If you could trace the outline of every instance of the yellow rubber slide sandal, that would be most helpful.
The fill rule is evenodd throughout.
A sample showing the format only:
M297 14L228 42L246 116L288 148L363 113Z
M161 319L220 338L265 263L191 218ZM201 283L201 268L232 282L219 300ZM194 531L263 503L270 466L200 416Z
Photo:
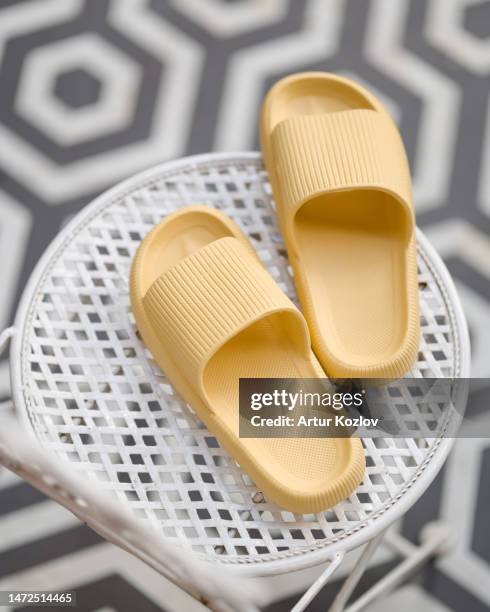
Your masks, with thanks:
M381 104L373 95L353 81L330 74L321 72L297 74L283 79L272 87L263 104L260 127L262 148L299 297L312 337L313 348L328 375L340 378L398 378L408 371L417 357L419 341L418 291L416 261L415 226L409 169L403 144L395 124Z
M150 232L142 242L133 261L130 278L131 303L137 326L144 342L172 385L268 498L286 509L297 512L315 512L332 506L352 493L362 478L364 471L364 453L360 439L343 438L333 439L239 438L239 379L260 377L316 378L325 376L312 351L306 322L300 312L281 290L260 263L247 239L232 221L215 209L199 206L186 208L167 217Z

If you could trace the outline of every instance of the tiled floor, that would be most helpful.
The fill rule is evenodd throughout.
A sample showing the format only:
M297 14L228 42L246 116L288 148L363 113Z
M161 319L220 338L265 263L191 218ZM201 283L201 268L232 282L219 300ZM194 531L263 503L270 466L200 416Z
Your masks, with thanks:
M455 278L470 325L473 349L473 375L483 378L490 376L489 344L490 340L490 1L479 0L6 0L0 0L0 257L3 262L0 298L0 330L11 322L20 293L34 264L62 224L97 194L120 179L162 160L210 150L257 149L257 114L262 96L272 82L288 72L302 70L334 70L359 79L380 95L399 122L412 166L418 221L443 256ZM122 552L117 551L30 488L0 472L0 589L13 586L83 586L80 610L197 610L194 604ZM442 474L405 518L402 531L414 538L425 521L440 515L454 528L455 545L451 553L374 610L483 611L490 606L490 539L488 535L490 441L459 440ZM275 588L276 600L269 610L286 610L298 596L291 592L291 580L286 579ZM338 583L328 585L311 610L324 610ZM6 358L0 364L0 400L8 395ZM385 557L368 572L367 583L394 563ZM481 406L481 392L474 391L470 408ZM468 495L461 495L461 481Z

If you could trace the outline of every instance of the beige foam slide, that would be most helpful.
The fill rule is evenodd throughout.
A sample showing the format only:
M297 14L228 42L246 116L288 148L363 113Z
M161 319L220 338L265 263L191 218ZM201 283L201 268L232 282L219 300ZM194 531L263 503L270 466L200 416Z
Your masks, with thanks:
M330 507L349 495L361 481L364 471L364 452L359 439L291 439L239 438L239 378L276 377L300 378L323 377L324 373L311 350L309 334L304 318L261 265L247 239L232 221L215 209L199 206L186 208L167 217L151 231L141 243L132 265L130 283L131 303L137 326L144 342L174 387L268 498L283 507L295 512L315 512Z
M260 127L262 148L273 191L279 218L303 311L309 326L315 353L329 376L344 378L378 377L385 378L400 377L411 367L417 356L419 340L419 324L415 237L410 175L404 147L395 124L376 97L353 81L326 73L302 73L285 78L272 87L263 104Z

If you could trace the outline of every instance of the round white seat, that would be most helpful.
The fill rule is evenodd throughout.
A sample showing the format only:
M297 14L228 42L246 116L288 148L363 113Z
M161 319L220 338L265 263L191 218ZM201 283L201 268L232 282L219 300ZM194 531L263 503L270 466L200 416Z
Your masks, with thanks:
M332 509L317 515L294 515L268 502L174 391L137 336L129 304L127 279L131 261L141 239L162 217L179 207L199 203L217 207L235 220L249 236L260 257L280 286L295 300L294 287L276 220L267 178L258 153L236 155L211 154L164 164L122 183L85 208L65 227L40 261L26 289L15 323L16 332L11 350L14 401L42 445L67 458L75 469L128 503L135 515L154 523L168 539L212 562L240 568L247 574L265 575L314 565L340 551L350 550L374 537L411 507L436 475L453 442L445 437L411 439L364 439L367 466L365 478L354 494ZM411 374L416 377L468 377L469 353L466 326L455 290L442 262L420 231L418 237L421 327L420 357Z

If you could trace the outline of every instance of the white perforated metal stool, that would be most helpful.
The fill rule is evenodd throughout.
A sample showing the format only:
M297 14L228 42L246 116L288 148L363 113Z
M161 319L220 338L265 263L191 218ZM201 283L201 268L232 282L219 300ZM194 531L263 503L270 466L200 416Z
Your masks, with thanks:
M451 448L452 440L444 436L402 439L364 439L367 466L365 478L353 495L329 511L316 515L295 515L269 503L176 394L139 340L130 310L127 279L131 260L141 239L162 217L179 207L199 203L217 207L234 219L249 237L267 268L282 288L295 300L294 287L280 234L277 228L267 177L258 153L210 154L167 163L132 178L103 195L77 215L53 242L36 268L26 288L13 326L3 334L3 342L12 337L10 356L13 401L30 435L0 428L0 461L74 512L106 538L133 553L216 610L251 610L255 607L225 569L229 568L237 576L266 576L324 564L326 569L294 609L303 610L339 565L346 552L368 544L331 610L342 610L385 530L414 504L434 478ZM419 231L418 254L420 288L421 340L419 358L411 377L469 377L469 341L464 317L452 282L440 258ZM397 536L390 542L405 558L401 565L348 610L358 610L440 549L447 536L443 530L431 529L420 548ZM211 569L218 564L226 579ZM67 461L50 461L51 456L62 457Z

